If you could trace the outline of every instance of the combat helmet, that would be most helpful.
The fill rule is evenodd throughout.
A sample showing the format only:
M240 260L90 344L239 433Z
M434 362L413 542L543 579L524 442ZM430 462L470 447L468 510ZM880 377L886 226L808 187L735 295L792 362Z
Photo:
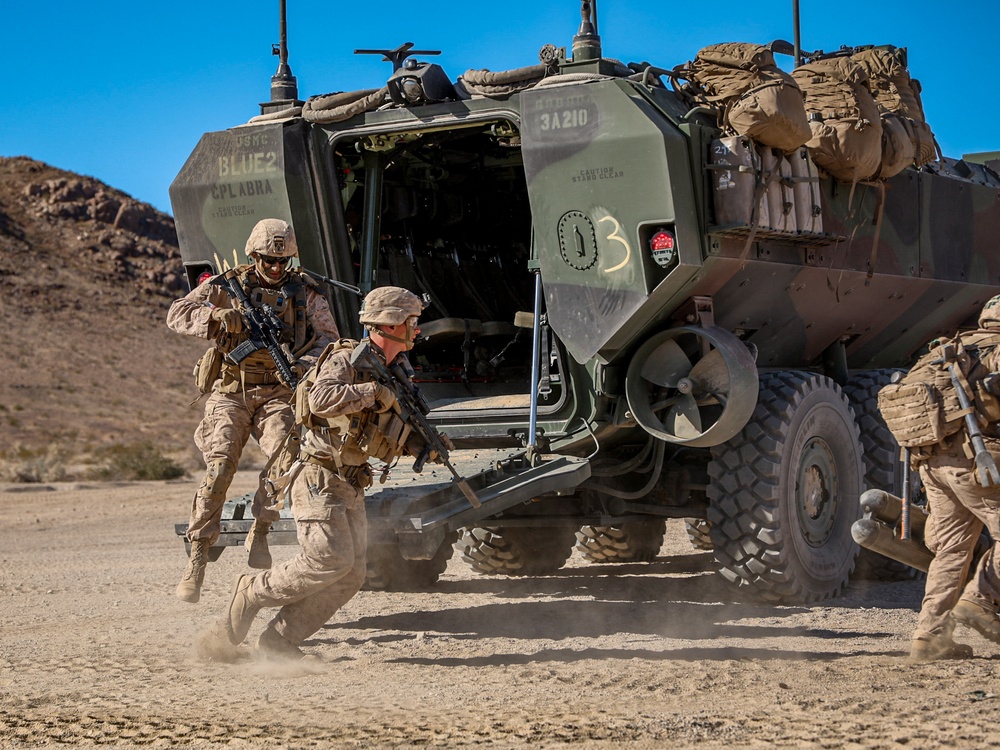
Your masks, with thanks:
M996 295L987 301L980 313L978 322L980 328L1000 328L1000 295Z
M409 318L419 317L423 310L424 304L418 296L403 288L392 286L384 286L372 290L365 297L363 307L359 315L360 322L366 326L381 325L396 325L406 322Z
M255 225L248 238L245 249L246 254L250 256L254 254L275 257L298 257L298 252L294 232L291 226L285 221L274 218L268 218L260 221Z

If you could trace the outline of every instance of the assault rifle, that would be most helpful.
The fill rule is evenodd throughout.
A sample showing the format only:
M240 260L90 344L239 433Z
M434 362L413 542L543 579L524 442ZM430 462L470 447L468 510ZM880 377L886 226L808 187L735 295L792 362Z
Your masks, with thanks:
M955 348L953 344L945 344L941 346L942 356L940 361L946 365L956 392L964 417L966 428L973 448L975 452L975 462L979 476L979 482L981 486L986 487L993 485L1000 485L1000 471L987 448L969 396L962 385L957 369Z
M234 270L230 270L212 279L211 283L221 286L231 297L234 307L242 316L249 335L248 339L224 356L233 364L238 365L253 353L265 348L274 362L279 380L294 391L298 380L292 369L288 356L280 343L280 335L285 326L272 308L266 304L256 307L251 303Z
M395 377L372 350L370 339L364 339L354 350L350 360L353 367L360 372L367 372L374 376L376 380L393 391L400 409L400 416L423 441L424 447L413 466L414 472L421 472L431 453L435 452L442 463L446 466L453 476L456 484L474 508L481 508L481 502L469 484L457 471L448 459L449 453L440 436L425 418L426 408L418 395Z

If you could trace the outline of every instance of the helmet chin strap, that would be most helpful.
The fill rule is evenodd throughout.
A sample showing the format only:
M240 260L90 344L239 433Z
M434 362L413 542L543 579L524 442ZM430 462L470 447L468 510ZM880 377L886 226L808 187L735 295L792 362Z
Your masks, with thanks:
M415 341L415 331L417 323L415 318L408 318L406 322L406 337L404 338L392 335L385 332L381 326L375 325L368 326L370 331L377 331L379 335L389 340L404 344L405 346L405 351L409 351L413 348Z

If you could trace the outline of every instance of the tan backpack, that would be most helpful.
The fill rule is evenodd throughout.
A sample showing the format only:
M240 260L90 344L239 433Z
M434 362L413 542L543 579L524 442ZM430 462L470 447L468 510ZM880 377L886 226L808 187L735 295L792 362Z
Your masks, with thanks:
M854 53L851 58L865 69L869 76L871 90L882 113L891 113L899 118L901 128L905 131L913 146L913 164L920 166L934 160L939 150L931 130L926 121L920 97L920 82L911 78L905 64L906 50L887 45L865 49Z
M915 163L915 148L904 118L893 113L883 111L881 115L882 133L882 154L880 167L874 176L879 179L887 179L901 172L909 166Z
M353 351L358 345L357 341L347 338L338 340L327 345L317 359L316 363L306 372L300 380L294 393L293 404L296 425L301 425L309 429L317 427L327 427L326 422L318 423L314 420L309 404L309 393L315 383L320 366L329 356L338 351L344 350Z
M802 94L792 77L777 67L771 50L764 46L747 43L723 43L709 46L699 51L692 63L674 69L671 78L688 80L688 84L679 88L682 93L697 102L721 109L721 126L730 134L749 137L762 144L790 153L804 144L810 136Z
M805 94L805 107L809 117L811 136L807 144L815 163L839 180L855 182L875 176L880 170L882 158L882 127L879 109L869 88L869 78L864 68L845 55L812 61L793 70L792 76Z
M982 361L984 355L1000 343L1000 335L996 331L978 330L936 341L928 353L922 356L899 382L883 386L878 395L878 406L888 428L901 447L916 448L935 445L963 429L966 412L962 407L948 367L943 356L945 346L953 348L957 376L983 429L1000 419L1000 401L993 393L990 381L992 373Z

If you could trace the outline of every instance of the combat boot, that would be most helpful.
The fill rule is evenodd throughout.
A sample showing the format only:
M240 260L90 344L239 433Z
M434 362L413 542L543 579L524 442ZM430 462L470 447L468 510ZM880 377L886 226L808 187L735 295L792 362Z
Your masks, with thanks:
M257 651L264 658L278 660L300 660L306 657L305 653L282 637L272 626L268 626L259 637L257 645Z
M176 589L176 594L181 600L192 603L197 603L200 599L200 592L204 578L210 544L209 540L196 540L191 542L191 551L187 567Z
M255 617L261 606L252 592L254 577L249 575L240 575L234 580L231 599L225 620L226 627L230 642L234 645L238 645L244 641Z
M272 565L272 558L268 547L267 536L272 523L255 519L247 536L245 543L248 553L248 566L256 569L269 569Z
M945 634L922 636L913 640L909 657L910 662L925 662L949 659L966 659L974 656L971 646L957 643L951 639L950 635Z
M986 638L996 643L1000 643L1000 620L995 611L971 601L961 599L951 611L951 617L953 621L971 628Z

